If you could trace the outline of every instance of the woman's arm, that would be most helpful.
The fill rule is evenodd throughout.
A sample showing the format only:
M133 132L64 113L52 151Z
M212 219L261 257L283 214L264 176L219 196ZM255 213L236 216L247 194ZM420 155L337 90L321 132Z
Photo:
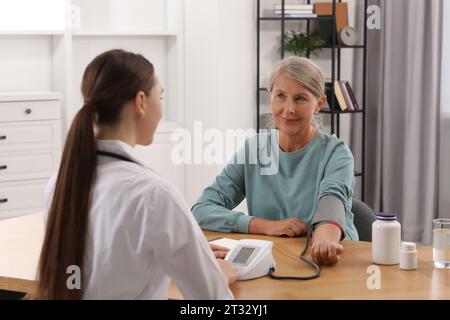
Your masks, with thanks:
M344 237L345 217L345 209L343 204L336 196L325 196L318 203L312 224L313 228L313 234L311 250L311 257L320 264L327 265L333 265L337 263L342 252L343 248L340 242Z
M285 236L292 237L301 236L306 234L308 230L308 226L304 222L299 219L295 217L281 220L274 221L256 217L250 221L249 229L249 233L254 234L259 234L271 236Z
M257 217L251 217L240 212L232 211L245 197L245 182L243 165L228 164L217 177L212 185L206 188L197 203L192 207L192 211L200 226L205 229L222 232L233 232L259 234L273 236L287 236L291 237L300 236L306 234L308 227L305 223L296 218L292 218L276 221L269 220Z
M324 177L320 183L319 194L319 199L311 225L314 229L311 250L311 256L318 263L326 265L333 265L337 263L340 255L343 251L343 246L339 243L346 235L345 229L349 225L347 221L348 217L347 213L350 212L353 192L355 182L353 173L354 167L353 157L349 149L343 142L339 142L330 152L328 162L324 172Z
M241 212L232 211L245 197L245 189L244 166L242 164L228 163L217 177L213 183L205 189L200 197L191 209L199 225L204 229L222 232L231 232L248 233L251 217Z

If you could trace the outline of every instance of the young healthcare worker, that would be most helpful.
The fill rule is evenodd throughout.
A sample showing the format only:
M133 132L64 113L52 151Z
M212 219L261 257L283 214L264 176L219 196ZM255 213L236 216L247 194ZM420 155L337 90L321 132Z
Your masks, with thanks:
M85 103L76 115L68 133L58 174L49 183L47 193L48 207L46 232L39 265L37 297L43 299L167 299L169 285L173 279L186 299L233 299L228 285L236 280L239 274L227 261L216 259L201 230L177 190L154 171L146 167L134 154L134 145L150 145L162 114L162 89L152 64L141 55L113 49L98 56L87 66L83 76L81 88ZM81 287L76 289L76 270L80 271ZM217 256L223 256L219 249Z

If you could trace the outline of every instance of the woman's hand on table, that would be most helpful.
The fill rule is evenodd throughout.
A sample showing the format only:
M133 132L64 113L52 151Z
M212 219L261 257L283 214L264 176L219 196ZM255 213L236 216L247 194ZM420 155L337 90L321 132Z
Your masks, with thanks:
M249 234L260 234L270 236L283 236L294 237L301 236L307 234L308 226L304 222L297 218L292 218L281 220L274 221L256 217L250 221L249 230Z

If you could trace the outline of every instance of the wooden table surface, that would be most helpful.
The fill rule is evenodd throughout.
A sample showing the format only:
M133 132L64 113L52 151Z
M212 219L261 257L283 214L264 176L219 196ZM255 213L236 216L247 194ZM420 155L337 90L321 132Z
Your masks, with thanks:
M338 264L330 267L322 267L321 278L307 281L289 280L275 280L268 277L237 282L231 288L236 299L260 299L271 300L281 299L285 300L292 299L444 299L450 299L450 270L434 269L432 261L432 247L418 247L418 269L414 271L408 271L400 270L399 266L379 266L381 278L381 289L369 290L367 284L367 280L372 274L367 273L367 268L372 265L371 258L371 243L366 242L344 241L344 252ZM311 274L312 270L297 258L305 245L305 238L287 238L256 236L244 234L236 234L204 232L208 240L223 237L235 239L252 238L274 241L273 254L277 265L275 274L282 275L304 276ZM169 298L182 298L176 286L172 285L169 291Z
M22 292L31 292L35 285L34 279L35 279L38 262L44 235L44 217L42 213L33 214L4 220L0 220L0 289Z
M320 278L307 281L281 280L274 280L267 277L251 280L237 282L231 287L236 299L397 299L450 299L450 270L437 269L433 267L432 258L432 249L428 247L419 247L418 269L414 271L401 271L398 266L379 266L381 278L381 289L370 290L367 286L367 280L372 275L367 273L367 268L372 265L371 258L371 244L363 242L343 241L344 252L339 263L332 267L323 267ZM34 278L43 235L43 219L41 214L0 221L0 289L23 292L31 292L35 285ZM276 274L297 276L311 274L311 269L297 258L305 243L305 238L281 238L236 234L204 232L208 240L220 237L237 239L248 238L266 239L274 242L273 254L277 264ZM182 298L177 288L173 285L169 290L169 298Z

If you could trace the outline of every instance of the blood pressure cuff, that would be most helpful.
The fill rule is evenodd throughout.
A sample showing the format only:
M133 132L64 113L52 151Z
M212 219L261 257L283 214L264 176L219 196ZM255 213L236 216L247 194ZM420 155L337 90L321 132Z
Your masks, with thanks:
M335 196L331 195L328 195L321 198L318 203L313 219L311 223L314 229L321 224L325 223L329 223L333 224L337 226L341 229L341 240L345 238L345 234L344 230L346 223L346 213L345 208L341 200Z

